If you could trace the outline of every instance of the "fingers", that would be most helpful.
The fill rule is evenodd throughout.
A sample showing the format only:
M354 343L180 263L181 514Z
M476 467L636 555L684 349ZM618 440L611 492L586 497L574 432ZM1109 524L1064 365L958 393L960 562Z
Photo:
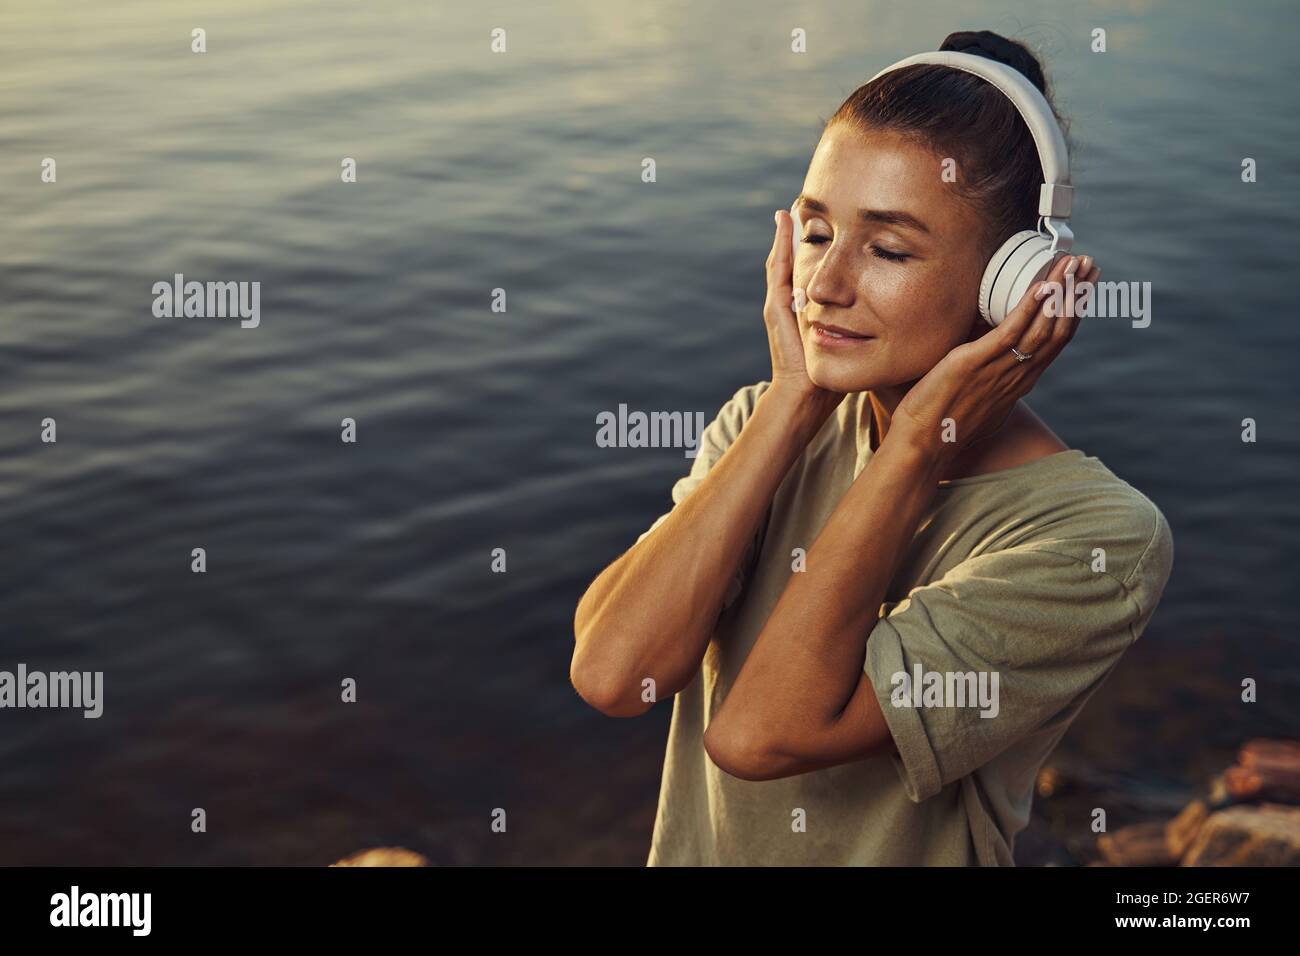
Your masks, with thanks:
M1044 283L1054 283L1047 292L1040 288L1042 303L1038 313L1023 334L1015 347L1023 353L1036 354L1051 350L1052 357L1072 338L1081 318L1077 305L1085 290L1094 282L1101 271L1090 255L1065 256L1054 265Z
M1055 329L1056 337L1060 339L1060 347L1072 339L1082 318L1079 309L1079 302L1085 290L1094 286L1100 275L1100 268L1091 256L1085 255L1080 258L1079 265L1074 277L1073 288L1074 299L1066 316L1059 318Z
M1096 284L1100 275L1100 268L1092 257L1084 255L1079 268L1079 274L1076 275L1075 283L1076 289L1085 284Z
M792 254L791 250L793 226L792 220L787 210L776 210L775 215L775 227L773 244L766 263L768 294L771 300L788 308L791 304L792 292Z
M1067 306L1064 298L1067 278L1077 275L1080 257L1067 255L1056 261L1046 277L1043 294L1034 317L1017 347L1020 352L1031 355L1039 353L1048 343L1062 314L1073 314L1073 310Z
M1085 290L1092 288L1100 274L1100 269L1091 255L1084 255L1079 258L1078 266L1073 277L1072 290L1073 298L1066 303L1068 307L1063 316L1058 316L1048 347L1054 347L1057 351L1072 339L1082 317L1079 306Z
M1030 385L1072 338L1081 319L1076 304L1085 286L1096 281L1101 271L1090 256L1066 255L1055 261L1043 280L1030 286L1016 307L992 334L983 336L989 347L983 358L1020 369L1025 380ZM1031 358L1022 363L1012 352L1012 348ZM1072 298L1065 299L1067 290Z
M1074 316L1073 302L1081 256L1067 255L1058 260L1049 276L1054 284L1050 293L1043 298L1042 306L1030 327L1019 349L1024 354L1044 354L1051 342L1055 333Z
M1050 324L1039 329L1037 321L1031 332L1036 337L1031 350L1025 346L1019 346L1020 351L1034 355L1033 369L1026 369L1029 374L1027 381L1031 387L1048 364L1052 362L1074 335L1082 318L1079 306L1085 290L1092 288L1101 271L1092 256L1069 256L1071 261L1062 272L1066 279L1050 298L1042 311L1050 313Z
M1037 283L1031 284L1018 304L996 328L992 334L984 336L992 351L991 358L998 359L1002 356L1012 356L1011 348L1015 347L1023 353L1032 354L1035 341L1045 337L1050 330L1053 319L1045 314L1046 306L1052 302L1053 283L1060 284L1071 257L1066 256L1054 262L1045 278Z
M795 306L801 306L800 300L792 295L792 252L793 220L786 210L776 210L774 217L774 235L772 248L766 261L767 295L763 313L773 362L773 381L783 377L792 377L807 385L808 380L803 363L803 347L799 326L799 320L792 309L792 298Z

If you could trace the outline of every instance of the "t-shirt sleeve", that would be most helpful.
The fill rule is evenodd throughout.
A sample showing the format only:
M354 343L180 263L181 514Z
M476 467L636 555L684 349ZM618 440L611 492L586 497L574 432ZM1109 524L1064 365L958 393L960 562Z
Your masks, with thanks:
M680 504L700 483L739 435L745 423L752 414L758 399L770 384L766 381L741 388L724 404L710 424L703 429L697 447L697 453L687 474L676 481L671 492L673 506ZM766 522L766 516L750 542L723 601L723 609L729 607L739 597L756 556ZM671 512L671 508L659 516L637 539L638 544L663 523Z
M864 666L898 749L892 760L910 798L918 803L981 767L1023 738L1062 718L1068 721L1146 627L1165 582L1172 546L1164 519L1156 511L1156 529L1132 573L1097 571L1085 558L1092 543L1080 541L1023 545L966 559L936 581L914 589L875 624L868 638ZM977 687L982 674L986 691L982 700Z

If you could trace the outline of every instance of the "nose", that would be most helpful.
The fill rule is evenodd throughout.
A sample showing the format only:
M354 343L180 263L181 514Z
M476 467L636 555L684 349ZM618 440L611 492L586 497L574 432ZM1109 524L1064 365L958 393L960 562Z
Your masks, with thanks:
M855 275L851 262L852 256L851 251L837 248L837 243L833 241L827 246L820 247L825 251L813 265L804 290L809 300L823 306L851 307L855 299Z

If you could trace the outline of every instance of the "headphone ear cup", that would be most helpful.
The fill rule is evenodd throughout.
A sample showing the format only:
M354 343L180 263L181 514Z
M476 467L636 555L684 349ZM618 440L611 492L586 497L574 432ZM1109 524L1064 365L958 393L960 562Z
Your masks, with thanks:
M1033 230L1024 230L1013 235L998 250L990 260L981 282L979 307L982 317L992 326L997 327L1020 301L1030 286L1047 275L1053 263L1067 253L1060 248L1053 254L1051 238Z

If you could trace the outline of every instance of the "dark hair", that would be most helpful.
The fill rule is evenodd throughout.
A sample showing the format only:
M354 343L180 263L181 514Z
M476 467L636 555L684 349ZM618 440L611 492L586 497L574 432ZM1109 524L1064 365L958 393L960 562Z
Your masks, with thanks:
M957 192L983 216L987 224L981 242L987 256L1016 231L1036 228L1040 184L1045 180L1032 134L1012 102L1003 93L980 77L940 65L923 64L892 71L855 90L828 121L827 127L841 121L863 129L888 130L909 136L945 157L957 160ZM1044 73L1036 57L1023 45L988 31L950 33L938 49L980 55L1018 70L1045 96L1065 136L1067 124L1053 106Z

